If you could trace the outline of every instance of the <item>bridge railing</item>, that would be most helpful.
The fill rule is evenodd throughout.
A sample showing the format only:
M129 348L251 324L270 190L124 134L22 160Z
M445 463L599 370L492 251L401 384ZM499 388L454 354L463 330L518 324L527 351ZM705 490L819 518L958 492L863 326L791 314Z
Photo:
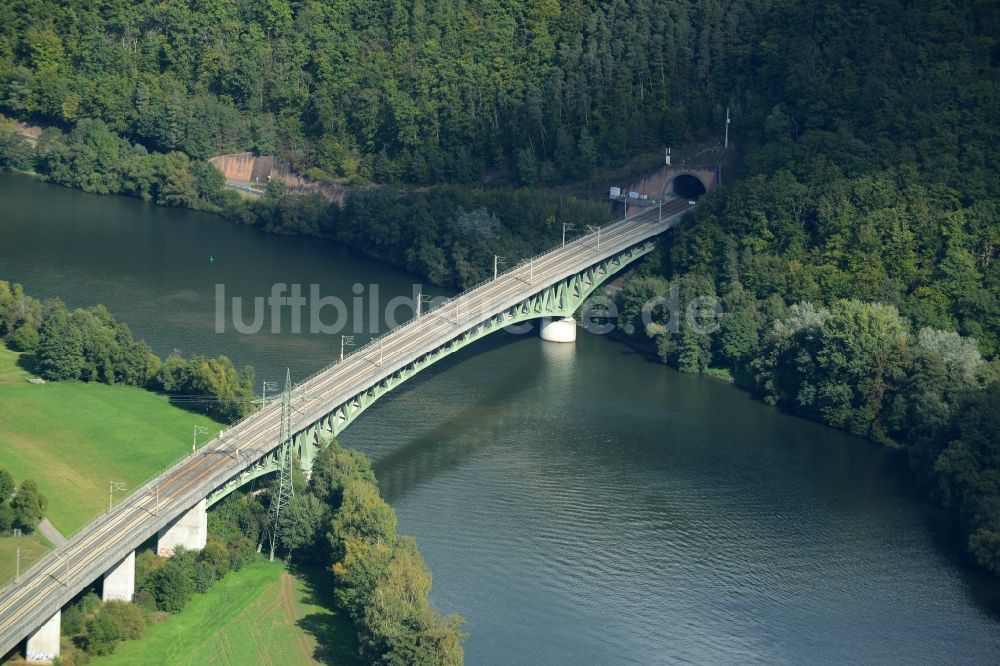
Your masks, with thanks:
M424 313L382 333L346 354L344 360L377 348L380 341L390 335L417 324L423 318L439 311L480 288L523 269L523 267L559 249L575 245L582 245L589 239L595 239L601 230L626 221L628 217L623 217L601 225L596 225L595 230L580 236L565 244L559 243L528 258L522 260L510 268L498 273L496 277L489 277L453 296L449 297ZM342 362L338 360L321 368L296 384L295 388L303 387L317 377L338 366Z
M557 250L574 245L582 245L597 238L599 233L605 229L630 219L625 216L602 225L596 225L592 231L564 244L559 243L529 258L524 259L514 266L498 274L496 278L490 277L441 302L437 306L422 313L420 317L415 317L371 339L345 356L344 362L358 354L366 354L376 349L383 339L408 327L419 325L421 319L433 313L437 313L457 300L482 287L518 271L523 270L524 266ZM296 389L304 387L319 376L334 368L343 361L337 360L313 373L295 385ZM381 368L374 366L369 374L375 376L380 372Z
M143 497L151 492L155 494L155 485L153 489L149 487L155 480L176 470L190 457L190 453L185 452L166 466L137 483L131 493L120 502L103 511L85 524L78 527L68 534L64 535L67 545L80 534L96 527L116 510L120 510L123 505L134 506L137 501L137 497ZM21 573L18 577L24 577L33 573L36 568L43 567L60 557L60 553L65 546L55 546ZM234 421L221 432L226 432L251 418L256 412L255 412ZM16 581L12 579L0 582L0 593ZM220 438L217 434L210 442Z
M144 481L136 485L136 489L121 502L102 512L88 522L65 535L66 545L57 545L19 574L20 578L31 575L35 569L42 568L60 557L63 549L79 535L84 532L95 528L117 510L121 509L122 505L128 502L131 507L135 502L133 496L139 493L143 487L148 486L153 480L170 472L179 467L191 454L185 453L166 467L154 473ZM1 592L16 582L12 579L4 582L3 587L0 587Z
M560 249L574 245L582 245L585 240L592 237L596 238L597 233L602 229L624 222L628 219L624 217L595 227L595 231L587 233L572 240L565 244L558 243L528 258L523 259L512 267L498 274L496 278L487 278L475 285L467 288L438 306L440 307L465 296L479 288L496 280L514 273L532 262Z
M71 590L76 590L84 587L78 583L79 573L76 583L70 584L69 580L62 581L66 588L66 592L53 595L32 614L36 617L49 617L67 601ZM106 553L98 560L86 566L91 575L93 571L103 572L110 569L119 559L120 552L116 553L112 551ZM200 486L194 486L183 493L177 498L177 503L183 506L189 501L196 501L203 493ZM224 468L215 472L203 480L203 484L210 485L219 483L229 476L229 471ZM28 570L32 570L44 562L53 562L62 556L60 552L64 546L51 551ZM31 616L22 618L13 625L19 635L23 635L31 626ZM93 527L102 520L108 518L112 511L108 511L89 523L85 527ZM137 547L146 537L126 539L126 544L132 543ZM177 463L166 471L169 471L178 465ZM4 587L3 592L7 591L9 585ZM119 504L118 509L123 505Z

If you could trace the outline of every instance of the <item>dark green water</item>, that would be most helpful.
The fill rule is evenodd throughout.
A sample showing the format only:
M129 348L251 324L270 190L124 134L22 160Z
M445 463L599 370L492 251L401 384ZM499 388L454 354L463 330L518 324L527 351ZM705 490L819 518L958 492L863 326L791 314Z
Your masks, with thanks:
M401 531L415 535L435 577L433 600L443 610L468 618L468 664L750 663L997 663L1000 648L997 584L964 566L938 514L913 494L898 460L869 443L774 411L721 382L674 373L605 338L583 335L574 346L550 345L530 336L499 335L439 364L375 406L343 435L345 444L363 449L375 459L383 490L399 513ZM262 377L278 379L287 363L296 377L313 372L339 353L339 336L214 334L214 284L223 282L231 295L266 296L273 282L321 283L324 293L351 299L353 284L380 284L382 300L412 291L412 277L332 244L315 240L268 236L195 213L155 208L133 200L93 196L0 174L0 279L22 281L35 296L60 296L73 306L104 302L162 354L170 350L228 354L238 363L253 363Z

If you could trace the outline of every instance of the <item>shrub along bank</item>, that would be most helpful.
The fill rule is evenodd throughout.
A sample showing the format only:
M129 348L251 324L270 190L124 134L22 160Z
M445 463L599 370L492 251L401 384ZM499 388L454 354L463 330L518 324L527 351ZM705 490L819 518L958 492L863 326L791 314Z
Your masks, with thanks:
M318 562L332 567L335 584L334 593L339 606L348 612L354 623L363 657L368 663L437 665L460 664L463 660L461 617L454 615L444 616L428 602L431 577L413 538L398 535L396 513L380 496L369 461L361 452L341 448L334 440L323 447L314 460L313 473L308 485L294 497L283 514L280 532L281 541L289 556L301 561Z

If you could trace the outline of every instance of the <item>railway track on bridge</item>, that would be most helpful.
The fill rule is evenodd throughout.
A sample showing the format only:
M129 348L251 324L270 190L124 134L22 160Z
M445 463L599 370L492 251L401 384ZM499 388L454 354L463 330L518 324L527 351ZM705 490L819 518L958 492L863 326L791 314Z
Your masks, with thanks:
M176 464L72 536L67 543L43 557L17 581L0 590L0 655L5 654L51 617L78 592L112 568L129 553L203 499L280 446L281 408L273 402L220 434L196 452ZM359 394L401 368L553 284L669 229L689 207L688 201L672 201L660 211L655 207L565 244L516 267L399 326L299 384L295 389L310 397L303 400L293 421L293 433L310 426L346 399Z

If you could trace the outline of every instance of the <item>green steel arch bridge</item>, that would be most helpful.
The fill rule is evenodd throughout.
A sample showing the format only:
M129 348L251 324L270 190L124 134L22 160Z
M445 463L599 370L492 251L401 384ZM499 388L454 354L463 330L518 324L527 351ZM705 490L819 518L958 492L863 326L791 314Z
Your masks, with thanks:
M265 405L165 471L73 535L68 542L47 554L14 582L0 590L0 657L26 640L25 656L30 660L49 661L59 654L60 608L98 578L103 578L104 599L132 599L135 549L156 534L159 554L171 555L175 546L204 547L207 530L206 508L255 478L278 471L296 456L305 470L310 468L322 438L339 434L381 397L437 361L498 330L532 319L571 317L606 280L655 248L656 238L677 223L694 202L674 200L600 228L513 267L376 338L297 385L285 398Z

